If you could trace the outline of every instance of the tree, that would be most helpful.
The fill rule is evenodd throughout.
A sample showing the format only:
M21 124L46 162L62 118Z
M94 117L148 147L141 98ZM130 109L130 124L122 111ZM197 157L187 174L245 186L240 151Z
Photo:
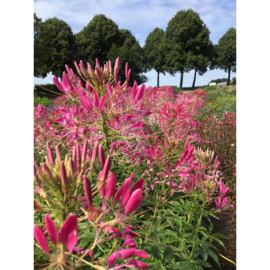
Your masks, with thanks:
M229 85L230 81L230 75L231 71L236 72L236 29L234 28L230 28L219 40L217 45L214 46L215 50L215 53L213 58L211 62L211 69L218 68L223 70L228 73L227 85Z
M61 77L63 72L65 69L65 64L70 65L72 64L72 57L74 49L75 40L72 31L71 27L65 22L55 17L46 20L40 29L40 34L38 38L37 37L37 42L43 46L47 51L49 55L48 59L46 59L46 65L38 68L38 72L37 76L45 78L48 72L50 72L57 77ZM34 56L37 60L40 56L40 54Z
M121 29L120 31L119 29L120 37L118 42L118 46L114 43L111 48L107 55L107 59L111 60L114 66L114 62L119 55L120 59L120 65L119 69L118 80L123 83L125 80L125 67L127 61L131 71L131 75L129 81L129 85L133 85L135 80L138 84L138 85L142 84L147 81L147 77L141 73L146 72L146 68L144 64L143 54L143 50L136 39L129 30Z
M164 35L164 31L157 27L147 36L143 50L144 48L144 56L146 61L146 65L147 71L153 70L154 68L157 73L157 87L159 87L159 74L161 73L165 75L166 67L166 56L165 51L166 49Z
M50 55L50 51L49 51L48 47L44 46L44 44L41 40L46 40L46 37L44 29L44 23L43 23L41 18L37 17L37 16L34 12L34 76L36 77L40 77L41 71L46 68L46 64Z
M236 85L236 77L233 77L231 81L230 85Z
M182 89L183 79L184 72L188 72L192 69L195 69L195 76L197 71L202 75L205 71L205 67L208 61L208 52L211 48L211 43L209 39L209 34L210 32L199 16L199 14L195 12L191 9L187 10L188 11L183 10L178 12L169 22L165 32L168 49L168 53L166 55L167 60L166 64L168 68L171 68L173 76L176 72L180 71L181 75L180 85L180 89Z
M218 79L214 80L214 79L209 82L210 83L218 83L227 82L227 78L221 78L223 79Z
M105 15L101 14L99 15L95 15L91 21L76 35L76 39L77 49L79 51L79 55L80 59L74 59L77 60L83 60L83 62L89 62L93 67L95 64L95 59L97 58L102 66L108 60L107 55L111 48L114 42L118 47L120 40L120 33L118 29L118 25L110 19L108 19Z
M210 32L206 27L205 29L203 25L203 29L201 33L197 37L198 43L199 45L194 46L191 53L188 54L188 60L194 70L194 78L192 88L196 87L195 86L196 76L197 71L200 76L201 76L206 72L211 60L213 53L214 47L209 37Z

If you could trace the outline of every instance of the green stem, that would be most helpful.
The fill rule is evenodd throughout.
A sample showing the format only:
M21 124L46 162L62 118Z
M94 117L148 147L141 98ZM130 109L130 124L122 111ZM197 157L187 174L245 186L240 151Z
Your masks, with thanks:
M189 257L187 261L190 262L195 251L196 246L196 242L199 229L202 219L202 218L204 214L204 207L205 203L203 203L201 208L200 215L199 219L197 223L197 226L193 242L192 250Z

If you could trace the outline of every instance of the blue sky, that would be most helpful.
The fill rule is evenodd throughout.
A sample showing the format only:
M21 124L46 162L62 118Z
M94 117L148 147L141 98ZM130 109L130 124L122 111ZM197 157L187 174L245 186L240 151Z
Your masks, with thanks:
M118 25L119 29L129 29L143 47L147 35L156 27L162 28L165 32L168 23L177 12L184 9L186 10L190 8L199 13L200 16L211 32L210 37L213 43L217 44L219 39L225 34L228 29L232 27L236 28L236 0L152 0L116 0L112 1L108 0L36 0L34 3L34 11L43 21L49 18L56 17L63 20L70 25L74 33L81 31L90 21L95 14L103 14L114 21ZM212 79L223 78L227 78L228 74L222 70L207 71L202 77L197 74L196 81L196 85L207 85ZM180 78L180 72L173 76L168 74L164 75L160 74L160 85L175 85L179 86ZM155 86L157 82L157 73L153 70L145 74L149 80L144 84L147 86ZM183 86L188 87L192 86L194 70L184 74ZM52 83L53 76L49 74L45 79L38 78L34 78L34 83L39 84L48 83ZM231 73L231 78L237 75L235 73Z

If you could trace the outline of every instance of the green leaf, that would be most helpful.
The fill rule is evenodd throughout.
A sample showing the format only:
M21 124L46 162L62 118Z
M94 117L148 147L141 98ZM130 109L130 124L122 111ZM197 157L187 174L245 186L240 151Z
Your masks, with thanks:
M166 240L165 240L164 244L168 243L172 243L180 240L178 239L180 238L175 237L171 237L169 238Z
M226 250L226 248L222 241L221 240L217 238L212 236L211 234L210 237L218 243Z
M215 236L220 238L229 239L229 237L221 233L215 233L210 236Z
M155 245L152 245L151 250L151 254L158 260L160 260L160 252L159 248Z
M208 255L206 248L202 246L199 247L201 255L204 261L207 261Z
M197 259L195 260L191 260L192 263L202 265L203 267L212 268L212 267L208 262L201 260Z
M210 224L208 230L210 234L213 229L213 224L212 223Z
M173 258L174 254L174 252L172 248L170 247L166 247L165 251L163 253L163 260L167 259L170 260Z
M208 254L208 256L209 254L218 265L220 269L221 268L220 265L219 260L216 254L209 248L205 247L206 250Z

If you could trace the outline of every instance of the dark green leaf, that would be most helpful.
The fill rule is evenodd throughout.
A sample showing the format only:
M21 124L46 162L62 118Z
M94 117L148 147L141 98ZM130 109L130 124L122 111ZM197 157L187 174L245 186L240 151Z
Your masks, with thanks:
M166 248L163 254L163 260L164 260L168 259L166 260L171 260L173 258L174 254L174 252L172 248L170 247L166 247Z
M158 260L160 260L160 252L159 248L155 245L152 245L151 250L151 254Z

